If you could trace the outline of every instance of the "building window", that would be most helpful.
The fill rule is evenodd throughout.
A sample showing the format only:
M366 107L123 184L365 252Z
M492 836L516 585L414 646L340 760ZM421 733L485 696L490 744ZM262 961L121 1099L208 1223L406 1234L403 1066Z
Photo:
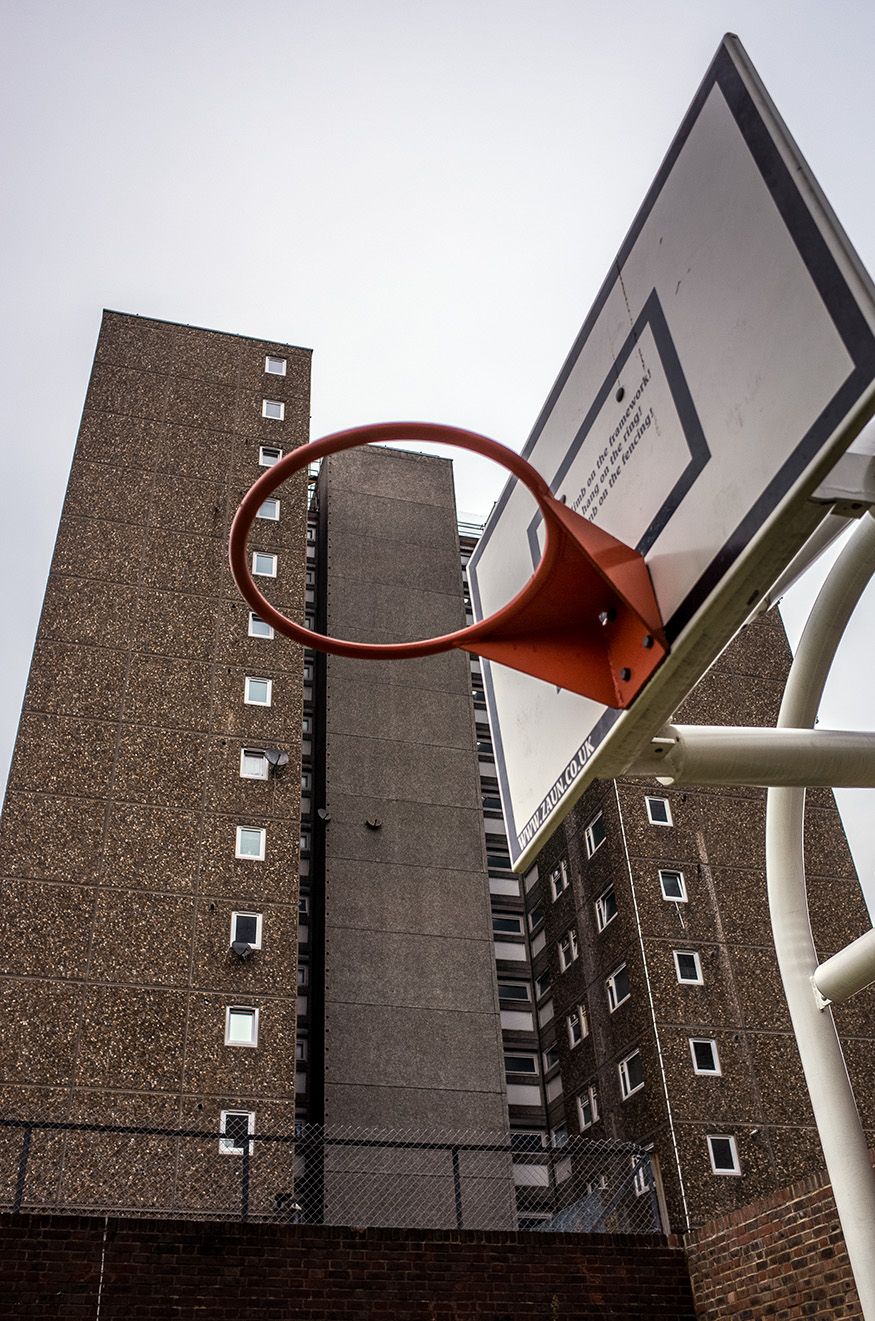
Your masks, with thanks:
M267 419L276 420L284 420L284 404L279 401L263 399L262 416Z
M254 1008L235 1006L229 1006L226 1010L225 1045L230 1046L256 1047L258 1039L258 1009Z
M283 449L272 446L260 446L259 451L259 465L266 467L274 466L283 457Z
M253 949L261 949L262 943L262 915L257 913L234 911L231 918L231 931L230 940L231 944L238 943L247 944Z
M253 575L258 576L265 576L273 578L277 577L277 556L273 554L269 554L255 551L252 554L251 566Z
M566 1124L560 1124L553 1129L551 1133L551 1145L555 1148L560 1148L568 1144L568 1130Z
M565 972L578 957L578 942L576 930L572 927L563 937L560 941L558 947L560 970Z
M626 1000L630 997L630 990L628 972L625 963L615 970L606 980L606 985L610 1011L612 1013Z
M542 905L540 903L528 913L528 922L530 931L534 931L543 921L545 916L545 911Z
M703 985L703 980L700 959L698 953L694 951L684 951L674 950L673 955L678 983Z
M303 770L301 777L301 786L303 790L310 791L312 784L312 773L307 770Z
M717 1050L716 1041L712 1039L694 1039L690 1038L689 1043L695 1073L706 1075L721 1075L721 1070Z
M309 913L309 895L299 895L299 915L306 917Z
M253 637L272 639L274 636L274 628L254 612L249 612L248 636Z
M529 987L527 983L519 982L498 982L499 999L506 999L520 1000L528 1002L530 999Z
M576 1097L580 1130L584 1131L590 1127L597 1121L599 1116L598 1111L597 1092L595 1086L590 1086Z
M659 870L659 876L663 899L677 902L687 902L687 894L683 874L678 870Z
M567 1015L567 1023L569 1042L571 1049L580 1043L589 1033L588 1019L585 1007L581 1005Z
M712 1171L716 1175L741 1175L740 1166L734 1137L730 1135L708 1135L707 1140Z
M595 852L605 840L606 834L603 813L599 812L597 816L585 827L584 835L587 857L591 858Z
M236 830L236 852L235 856L239 859L265 860L266 830L262 828L255 828L238 826Z
M308 852L310 848L310 837L309 832L302 832L300 838L300 847L302 852Z
M260 750L244 748L241 751L240 774L241 778L267 779L269 772L269 764L265 753Z
M641 1059L640 1052L637 1050L621 1060L618 1066L622 1098L625 1099L643 1087L644 1083L643 1069Z
M273 498L268 498L262 502L258 509L256 517L271 521L278 521L280 513L280 500Z
M269 355L265 359L265 373L282 376L286 376L287 359Z
M303 964L299 964L297 970L297 987L305 987L308 983L308 965Z
M522 934L522 922L520 917L512 916L493 916L492 921L493 932L500 933Z
M556 1046L547 1049L543 1053L544 1069L546 1074L548 1072L559 1064L559 1052Z
M271 706L272 690L272 680L263 678L247 676L245 680L245 693L244 700L245 704Z
M645 800L649 820L651 824L657 824L672 827L673 823L668 799L647 796Z
M568 881L567 866L564 860L557 867L552 870L550 880L551 893L553 901L568 887Z
M597 927L600 932L617 916L618 908L614 888L611 884L598 898L595 905Z
M219 1144L221 1154L242 1155L246 1147L246 1139L255 1132L255 1112L230 1110L220 1112L220 1130L222 1135ZM253 1154L254 1144L251 1140L248 1144L249 1154Z
M538 999L547 994L550 988L551 983L549 969L536 978L536 995Z
M504 1054L504 1066L507 1073L536 1075L538 1071L536 1054Z

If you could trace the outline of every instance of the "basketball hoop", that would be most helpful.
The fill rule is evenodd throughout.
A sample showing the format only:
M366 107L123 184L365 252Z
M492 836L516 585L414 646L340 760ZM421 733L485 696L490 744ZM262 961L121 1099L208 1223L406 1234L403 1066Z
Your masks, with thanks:
M425 423L382 423L335 433L288 453L260 477L241 502L230 531L229 552L231 572L244 598L265 623L304 646L342 656L374 660L397 660L428 656L456 648L493 660L614 708L626 709L668 653L660 613L643 556L556 500L542 476L520 455L489 438L451 426ZM506 467L533 494L543 516L546 538L542 559L521 592L489 618L449 634L418 641L393 644L356 643L319 634L292 621L275 609L255 586L247 561L246 541L260 504L285 480L325 456L370 443L423 441L441 443L473 451Z

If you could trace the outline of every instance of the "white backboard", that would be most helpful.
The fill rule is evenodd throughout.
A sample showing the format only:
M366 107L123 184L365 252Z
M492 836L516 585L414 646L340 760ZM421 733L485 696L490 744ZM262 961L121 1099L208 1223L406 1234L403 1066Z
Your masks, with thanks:
M826 512L807 498L875 408L875 299L870 282L777 114L736 37L725 37L522 452L568 505L645 554L672 652L627 712L618 712L494 663L482 662L500 788L514 867L523 870L592 778L620 773L679 705L803 544ZM528 580L541 551L540 514L526 490L513 478L507 485L468 566L474 617L480 621L506 602Z

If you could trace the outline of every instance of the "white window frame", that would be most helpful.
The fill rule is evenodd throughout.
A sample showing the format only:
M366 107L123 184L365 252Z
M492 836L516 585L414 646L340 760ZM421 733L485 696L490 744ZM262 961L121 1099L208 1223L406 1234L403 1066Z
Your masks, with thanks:
M498 981L498 989L499 999L509 1000L515 1003L531 1003L531 991L529 982L511 980ZM510 986L521 989L525 994L519 995L508 995L502 993L502 987L508 987Z
M276 465L283 456L283 449L276 446L259 446L259 465L265 467L271 467Z
M259 1024L259 1011L257 1007L236 1005L230 1005L226 1007L225 1031L225 1045L230 1047L257 1048L258 1044ZM232 1037L231 1031L232 1017L233 1018L246 1019L250 1022L252 1035L250 1041Z
M630 1053L620 1061L617 1067L620 1080L621 1099L625 1100L644 1088L643 1064L641 1069L642 1075L641 1081L632 1088L628 1066L636 1057L640 1060L640 1050L636 1049Z
M522 917L518 914L498 913L492 914L493 926L493 933L498 936L509 935L521 935L524 933ZM495 920L502 921L515 922L520 925L512 929L506 928L496 928L495 924Z
M584 837L587 855L587 858L592 858L594 854L606 840L606 829L601 839L595 842L594 828L598 822L604 820L604 814L600 810L590 821L584 829Z
M704 985L700 956L697 951L689 950L672 950L678 984L684 985ZM694 959L696 976L692 978L682 976L679 961L681 957L689 957Z
M262 415L263 419L282 421L284 420L284 403L281 401L264 398L262 402ZM277 412L269 410L278 410Z
M672 868L665 868L658 871L662 896L665 901L677 903L684 903L688 902L687 890L683 873L680 869ZM664 879L667 876L678 877L681 892L679 896L666 894Z
M241 1157L244 1153L244 1147L231 1145L226 1134L227 1122L228 1118L233 1116L247 1117L247 1132L252 1136L255 1132L255 1112L233 1109L231 1110L224 1110L220 1112L220 1131L222 1135L219 1140L219 1150L221 1154ZM253 1155L255 1142L248 1142L249 1155Z
M582 1133L599 1121L599 1116L597 1090L594 1085L584 1089L577 1095L576 1100L579 1128ZM587 1120L585 1116L585 1107L588 1107L591 1118Z
M583 1041L589 1034L588 1016L584 1005L579 1005L566 1016L566 1020L569 1043L569 1048L573 1049ZM572 1018L576 1018L580 1029L580 1035L575 1039Z
M629 985L628 966L624 963L617 967L606 979L605 983L606 987L610 1014L614 1012L631 998L631 989ZM618 998L618 991L616 979L622 972L626 972L627 988L626 994L622 998Z
M568 970L579 955L579 944L576 929L572 926L564 934L557 945L559 962L561 972ZM567 958L563 947L567 940L569 947L569 954Z
M307 964L299 963L297 967L297 987L306 987L309 981L309 977L308 973L309 965Z
M262 914L244 910L233 910L231 918L230 945L238 941L238 937L236 932L237 920L242 917L256 919L256 932L254 940L247 942L251 949L258 950L262 949Z
M596 924L599 932L603 931L618 915L618 907L614 882L613 882L602 891L595 902ZM605 901L609 895L613 897L614 911L608 916Z
M269 779L269 764L266 755L262 749L242 747L240 757L240 777L248 779L265 780ZM246 769L246 762L247 758L251 761L258 759L260 769L254 771Z
M632 1156L631 1161L634 1172L633 1177L633 1190L636 1198L645 1195L650 1191L653 1166L651 1161L645 1164L640 1164L641 1158L638 1154Z
M646 796L645 801L649 823L655 825L669 827L674 826L669 799L665 798L653 796ZM653 805L658 804L665 809L667 820L662 820L654 817L653 812Z
M722 1076L722 1071L720 1063L716 1040L709 1038L688 1038L694 1073L701 1076ZM707 1045L711 1051L714 1068L701 1068L698 1063L695 1050L695 1045Z
M281 376L285 376L287 371L287 359L274 355L266 355L264 370L266 374Z
M569 884L566 860L562 860L557 867L552 869L550 879L550 887L552 900L555 902L559 895L565 891Z
M270 707L272 704L272 679L266 678L262 676L250 676L245 676L244 695L244 704L265 707ZM267 697L265 701L256 700L250 696L250 682L261 683L267 684Z
M505 1047L504 1056L504 1063L505 1073L528 1077L535 1077L540 1076L537 1052L532 1052L524 1050L514 1051ZM508 1067L507 1062L507 1058L514 1058L525 1059L531 1061L534 1067L531 1069L519 1070Z
M277 573L277 555L266 552L253 551L251 557L251 572L253 576L263 576L276 579ZM270 570L258 567L259 560L266 560L270 562Z
M306 1039L296 1039L296 1062L307 1062L307 1043Z
M736 1143L734 1136L727 1134L710 1134L706 1137L712 1173L716 1176L728 1176L733 1177L740 1176L741 1172ZM714 1141L729 1142L733 1163L733 1168L718 1168L712 1144Z
M535 995L536 1001L549 994L551 989L551 981L549 968L536 977L535 983ZM542 989L541 982L546 981L546 984Z
M248 636L265 640L272 640L274 637L274 627L265 621L253 611L249 611ZM255 630L256 623L263 625L267 632L259 632Z
M280 515L280 506L281 502L275 497L267 497L260 505L255 517L267 521L279 521ZM264 510L267 505L273 506L275 512L271 513L265 513Z
M549 1047L542 1052L543 1060L543 1066L545 1075L555 1068L559 1067L559 1055L558 1046L554 1044L553 1046ZM555 1055L555 1059L550 1060L551 1055Z
M544 922L546 915L543 906L539 903L531 911L527 913L527 923L529 931L533 932Z
M235 857L240 860L251 861L264 861L266 854L266 829L237 825L236 830L236 836ZM256 854L241 851L242 831L260 834L260 852Z

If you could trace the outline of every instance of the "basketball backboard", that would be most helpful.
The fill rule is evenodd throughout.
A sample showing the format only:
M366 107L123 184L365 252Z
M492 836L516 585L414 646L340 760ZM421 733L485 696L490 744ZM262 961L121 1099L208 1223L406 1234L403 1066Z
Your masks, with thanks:
M818 526L828 508L809 497L875 409L875 291L735 36L725 37L522 452L560 499L645 555L671 652L627 711L617 711L489 661L482 663L500 787L513 864L523 870L592 778L619 774L671 715ZM489 616L523 586L540 556L541 516L525 489L513 478L506 485L468 567L475 621Z

